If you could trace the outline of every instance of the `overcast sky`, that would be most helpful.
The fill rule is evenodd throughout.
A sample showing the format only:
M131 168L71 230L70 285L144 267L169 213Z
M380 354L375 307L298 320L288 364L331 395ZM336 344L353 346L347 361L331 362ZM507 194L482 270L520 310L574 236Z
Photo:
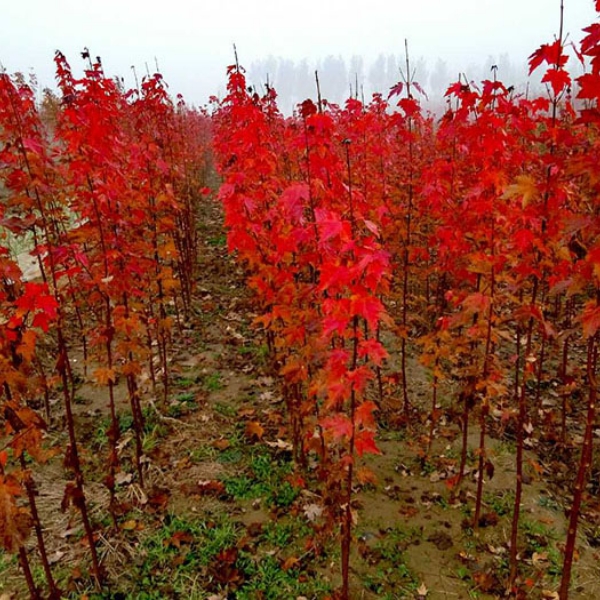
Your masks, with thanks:
M523 60L542 43L552 41L558 27L560 0L295 0L291 2L284 0L161 0L6 0L0 12L0 60L8 72L34 70L43 86L53 84L53 57L55 49L61 49L76 72L83 66L78 53L87 45L93 55L101 55L106 73L123 75L129 87L133 85L131 66L135 64L139 75L144 75L146 62L153 71L155 56L173 94L181 92L189 103L204 104L209 95L223 92L225 67L233 62L232 44L236 42L241 63L247 66L270 55L299 60L305 57L314 62L329 55L341 55L349 60L352 55L362 55L367 63L379 54L401 54L407 37L414 58L423 57L432 63L439 56L456 69L507 52L515 62ZM574 41L581 39L581 28L596 20L593 0L565 0L565 29Z

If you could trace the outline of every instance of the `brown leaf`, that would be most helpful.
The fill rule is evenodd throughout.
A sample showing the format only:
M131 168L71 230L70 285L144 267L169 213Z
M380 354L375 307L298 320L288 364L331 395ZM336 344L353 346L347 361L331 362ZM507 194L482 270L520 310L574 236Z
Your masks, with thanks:
M300 562L300 561L297 557L293 556L291 556L283 562L282 567L281 565L282 570L287 571L297 566Z
M220 440L216 440L211 444L213 448L215 448L221 451L223 451L227 449L231 446L231 443L226 439L218 439Z
M243 408L238 411L238 416L242 417L242 418L255 416L256 410L252 408Z
M364 485L368 484L377 485L377 478L374 472L370 469L366 467L361 467L357 470L356 475L358 482Z
M192 543L194 540L194 538L189 532L177 531L169 538L163 541L163 544L165 547L172 546L179 549L182 543Z
M256 421L251 421L246 424L245 433L248 438L257 440L261 440L264 434L264 429L260 423Z
M15 498L23 493L21 488L16 480L11 475L4 477L0 475L0 546L10 553L16 553L21 546L25 543L29 534L32 524L31 516L25 508L18 507Z
M199 481L198 484L199 491L201 495L220 497L226 495L226 490L225 486L222 482L215 480L207 480L205 481Z

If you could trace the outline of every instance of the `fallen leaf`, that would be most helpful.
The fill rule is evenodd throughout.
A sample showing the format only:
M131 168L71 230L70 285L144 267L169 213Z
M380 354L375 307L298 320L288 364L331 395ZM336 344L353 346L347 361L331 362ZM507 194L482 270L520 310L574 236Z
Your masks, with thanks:
M221 451L228 449L231 445L231 443L226 439L218 439L220 440L216 440L210 445L215 448Z
M137 528L138 524L136 520L131 519L121 523L120 527L122 530L129 531L135 530Z
M426 597L428 593L428 589L424 583L421 583L421 584L417 589L416 591L419 597L422 598Z
M358 482L364 485L368 484L377 485L377 479L375 473L370 469L366 467L361 467L357 470L356 475Z
M261 440L264 434L264 429L260 423L256 421L251 421L246 424L245 432L247 437L252 439L253 438L257 440Z
M293 447L291 443L286 442L283 440L278 438L276 442L272 442L266 441L266 445L272 448L275 448L287 451L292 451Z
M48 561L50 565L54 564L60 561L61 559L66 553L62 551L58 550L57 551L49 555L48 556ZM2 600L3 596L0 596L0 600Z
M222 482L215 480L206 480L204 481L199 481L198 484L199 490L201 495L214 496L218 497L222 496L226 494L226 490L225 486Z
M297 557L293 556L291 556L283 562L282 566L282 570L287 571L293 568L298 565L300 561Z
M323 511L323 507L317 504L313 503L304 506L303 511L306 517L309 521L313 522L322 515Z
M131 473L121 472L116 473L115 480L115 484L118 485L123 485L131 483L133 477Z

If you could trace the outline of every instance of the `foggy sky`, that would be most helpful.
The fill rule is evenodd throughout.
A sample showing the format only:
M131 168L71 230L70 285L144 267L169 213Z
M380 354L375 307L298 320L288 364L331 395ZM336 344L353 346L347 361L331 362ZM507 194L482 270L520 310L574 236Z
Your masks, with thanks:
M527 57L542 43L552 42L558 30L560 0L295 0L245 0L203 1L105 0L101 2L78 0L23 0L3 3L0 20L0 61L9 73L35 71L42 87L54 85L53 54L58 48L66 55L76 74L84 67L78 53L87 45L93 56L101 55L106 74L123 76L127 86L134 86L131 64L141 77L148 68L153 72L156 59L172 94L182 93L189 103L203 105L210 95L224 93L226 67L233 62L233 43L237 45L241 64L247 67L263 63L271 57L298 63L305 58L310 69L330 57L340 57L348 64L356 57L362 57L366 80L369 68L380 56L401 56L404 50L404 38L408 38L412 57L432 71L440 58L452 73L503 56L517 69L524 69ZM581 28L596 20L593 0L565 0L565 30L575 42L582 37Z

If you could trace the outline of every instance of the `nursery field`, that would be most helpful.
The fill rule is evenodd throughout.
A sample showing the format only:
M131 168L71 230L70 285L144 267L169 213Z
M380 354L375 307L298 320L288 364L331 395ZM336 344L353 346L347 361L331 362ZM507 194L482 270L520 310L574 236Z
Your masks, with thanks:
M46 93L41 104L24 78L0 73L0 530L0 598L370 599L530 598L543 600L600 597L600 461L594 451L600 429L597 412L600 309L600 24L592 24L578 47L564 42L562 34L530 55L531 71L542 70L546 93L537 97L515 93L492 67L488 81L449 83L444 115L425 114L408 54L401 81L387 93L335 105L322 98L317 74L315 100L306 99L289 118L278 111L276 91L255 92L238 62L228 67L228 94L203 111L169 97L161 74L147 75L137 89L126 90L84 51L85 74L77 79L63 54L55 54L59 95ZM572 55L585 66L585 74L574 79L566 68Z

